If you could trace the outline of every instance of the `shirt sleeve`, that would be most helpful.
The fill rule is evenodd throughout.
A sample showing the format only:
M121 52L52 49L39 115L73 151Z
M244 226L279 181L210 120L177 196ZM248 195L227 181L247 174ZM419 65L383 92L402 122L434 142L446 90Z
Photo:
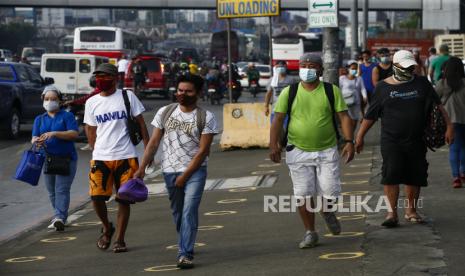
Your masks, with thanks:
M285 88L284 88L280 94L276 103L275 107L274 112L281 113L287 113L288 106L288 102L290 86L289 86Z
M381 95L382 85L378 84L375 88L369 107L366 113L364 118L368 120L376 120L381 117L383 105L382 107L382 97Z
M161 118L163 111L167 108L166 106L159 109L154 117L154 118L151 123L154 127L160 129L164 129L164 127L162 122L162 118Z
M86 124L90 126L97 126L97 123L94 116L93 115L93 109L90 101L87 101L85 105L84 122Z
M219 132L218 125L215 117L214 114L209 111L205 111L207 112L206 117L206 123L204 128L202 132L202 134L218 134Z
M131 90L127 90L128 97L130 101L131 111L131 115L134 117L136 117L141 114L146 110L141 102L135 95Z
M39 127L39 125L42 115L40 115L36 117L33 124L32 135L34 137L39 137L41 135Z
M64 119L65 121L66 130L73 130L79 132L79 130L78 125L74 116L71 112L64 111L66 112L65 115Z
M334 106L335 104L335 112L340 112L345 111L348 109L346 104L343 98L341 91L338 86L333 85L333 90L335 101Z

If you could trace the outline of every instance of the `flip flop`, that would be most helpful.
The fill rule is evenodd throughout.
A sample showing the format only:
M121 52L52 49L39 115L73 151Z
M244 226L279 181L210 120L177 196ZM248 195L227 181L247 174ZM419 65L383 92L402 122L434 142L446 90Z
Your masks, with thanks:
M97 244L96 244L99 249L104 250L108 249L111 243L111 240L113 235L115 231L115 229L112 223L109 223L110 227L110 228L109 232L104 232L102 227L101 232L102 234L97 241ZM104 237L108 238L105 241Z
M411 216L405 215L404 217L406 221L412 223L421 224L425 223L424 219L420 216L418 214L416 215Z
M399 224L398 219L390 218L387 219L380 225L385 227L388 228L393 228L399 226Z
M120 253L127 252L128 250L126 246L125 242L118 242L118 241L114 243L113 250L114 253Z

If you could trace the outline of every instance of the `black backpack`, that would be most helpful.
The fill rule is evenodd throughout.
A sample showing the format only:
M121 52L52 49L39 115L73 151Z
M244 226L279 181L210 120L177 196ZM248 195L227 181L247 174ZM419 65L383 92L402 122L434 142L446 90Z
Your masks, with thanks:
M289 127L291 119L291 113L292 105L296 97L299 84L299 83L294 83L290 85L289 91L288 102L287 115L288 119L287 124L284 135L281 141L281 145L283 148L286 147L288 140L288 135ZM339 142L340 136L337 125L335 114L335 101L333 87L332 83L323 82L325 93L330 105L332 112L332 120L337 139Z

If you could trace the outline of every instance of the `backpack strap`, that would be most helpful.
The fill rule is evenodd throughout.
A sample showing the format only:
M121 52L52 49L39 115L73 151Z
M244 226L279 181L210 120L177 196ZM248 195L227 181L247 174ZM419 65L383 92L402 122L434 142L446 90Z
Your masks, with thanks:
M128 119L131 119L132 117L130 105L130 102L128 98L127 91L128 90L123 89L122 91L124 102L126 108L127 116Z
M338 129L335 114L336 116L335 105L335 100L333 86L332 84L327 82L323 82L326 96L327 97L330 104L331 109L332 113L332 120L334 128L336 135L337 140L339 141L340 137L340 135Z
M282 147L286 147L288 139L288 134L291 117L291 111L293 103L296 97L299 85L299 82L298 82L290 85L289 90L288 100L287 115L288 120L287 123L285 130L285 132L282 138L281 145Z
M166 106L166 107L161 115L161 121L164 129L166 126L166 124L169 118L176 108L177 108L178 104L179 103L173 103Z
M197 107L197 125L199 136L199 137L201 136L206 124L206 121L207 111L200 107Z

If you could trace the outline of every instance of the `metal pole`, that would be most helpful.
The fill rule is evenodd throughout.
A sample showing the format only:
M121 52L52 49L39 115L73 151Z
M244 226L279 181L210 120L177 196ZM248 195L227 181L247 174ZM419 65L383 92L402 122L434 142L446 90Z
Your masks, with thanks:
M274 73L273 66L273 54L272 37L272 18L270 15L269 20L269 47L270 65L270 72L272 78L273 76L273 71Z
M231 49L231 20L229 17L227 20L227 32L228 52L228 85L229 99L229 103L232 103L232 85L231 87L232 79L232 72Z
M338 77L339 57L338 53L339 41L339 28L323 28L323 79L325 81L334 84L338 85Z
M363 49L366 50L367 48L367 42L368 24L368 14L369 4L369 0L364 0L363 11L363 39L362 37L363 43Z
M358 49L358 0L352 0L351 17L352 24L351 25L351 58L355 59L356 54Z

